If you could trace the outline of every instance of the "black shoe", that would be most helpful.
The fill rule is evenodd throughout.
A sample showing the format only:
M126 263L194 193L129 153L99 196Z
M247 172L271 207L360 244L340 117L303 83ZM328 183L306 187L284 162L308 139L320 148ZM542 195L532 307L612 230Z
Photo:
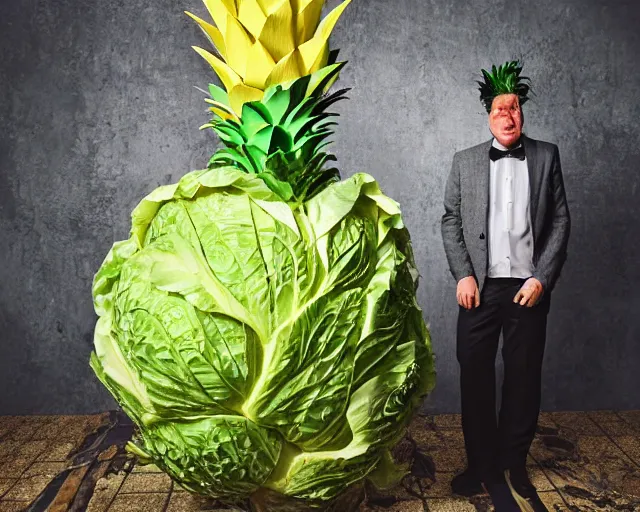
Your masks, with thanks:
M465 470L465 471L455 476L451 482L451 487L453 494L465 497L470 497L476 495L485 493L485 489L483 488L482 483L475 473L468 469Z
M536 490L532 491L528 491L525 493L519 493L531 506L534 512L549 512L549 510L541 500Z
M521 512L521 509L513 496L509 487L506 482L504 483L499 483L485 484L495 509L495 512Z
M518 466L518 467L507 469L505 471L505 476L508 476L512 486L518 490L536 490L529 478L528 473L525 466Z
M509 471L507 474L512 486L517 494L526 500L533 510L535 512L550 512L541 500L534 485L533 485L528 477L526 469L521 468Z

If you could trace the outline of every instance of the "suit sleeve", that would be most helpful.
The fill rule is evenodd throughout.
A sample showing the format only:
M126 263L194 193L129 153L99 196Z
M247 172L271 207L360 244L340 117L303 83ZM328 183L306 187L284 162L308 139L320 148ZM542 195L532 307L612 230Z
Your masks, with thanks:
M552 160L550 180L551 194L551 218L549 228L539 255L533 277L537 278L542 284L545 292L553 290L567 256L567 249L571 225L570 216L565 191L558 148L555 146Z
M452 168L446 184L444 200L444 206L445 212L442 218L441 225L441 231L446 255L451 273L457 282L461 279L475 274L471 260L464 239L460 205L461 205L460 171L458 153L453 158Z

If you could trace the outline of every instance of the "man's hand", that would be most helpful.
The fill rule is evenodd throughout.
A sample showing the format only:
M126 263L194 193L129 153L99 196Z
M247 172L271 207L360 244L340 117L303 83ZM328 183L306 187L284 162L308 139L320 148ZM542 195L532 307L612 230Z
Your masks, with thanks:
M543 287L541 283L538 279L531 277L523 285L514 297L513 302L518 303L523 306L530 307L534 306L538 301L542 295L543 291Z
M457 291L456 295L458 304L466 309L470 309L475 306L477 308L480 304L480 296L476 280L473 276L467 276L459 281L457 285Z

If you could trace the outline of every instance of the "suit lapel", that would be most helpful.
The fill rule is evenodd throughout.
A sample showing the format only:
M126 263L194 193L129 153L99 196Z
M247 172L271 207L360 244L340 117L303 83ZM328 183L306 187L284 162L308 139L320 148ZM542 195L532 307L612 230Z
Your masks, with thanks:
M538 168L537 149L535 141L523 135L522 138L526 156L529 179L530 199L530 213L532 226L532 230L535 234L535 228L537 215L537 211L539 199L540 186L542 174Z
M487 240L488 228L489 197L490 189L490 167L489 150L492 143L492 138L490 140L481 145L476 155L476 162L474 168L478 170L473 174L476 180L475 189L478 194L478 210L475 216L480 220L483 231L482 232L485 236L485 240Z

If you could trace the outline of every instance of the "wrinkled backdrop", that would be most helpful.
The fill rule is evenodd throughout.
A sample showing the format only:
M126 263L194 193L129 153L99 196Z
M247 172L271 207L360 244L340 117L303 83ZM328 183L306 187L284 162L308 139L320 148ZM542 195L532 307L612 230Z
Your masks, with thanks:
M640 408L640 264L640 174L640 75L638 71L640 6L637 1L569 0L496 0L470 3L465 0L354 0L337 26L331 42L349 62L338 85L353 88L349 100L334 107L342 114L334 148L345 176L361 170L375 175L386 193L400 201L414 244L422 279L419 298L432 332L438 367L438 387L425 403L426 411L457 412L459 405L455 351L456 304L454 283L447 269L440 233L443 191L453 152L490 138L475 82L480 68L515 57L523 59L536 94L525 107L525 132L559 145L573 222L569 258L553 298L544 371L543 408L547 410ZM88 366L94 320L90 291L92 277L113 242L128 236L130 210L156 186L177 181L187 171L204 166L218 143L212 133L197 131L208 119L202 94L192 86L205 86L215 76L189 46L206 44L200 31L181 11L205 12L199 1L14 0L1 2L0 16L0 414L91 413L115 406Z

